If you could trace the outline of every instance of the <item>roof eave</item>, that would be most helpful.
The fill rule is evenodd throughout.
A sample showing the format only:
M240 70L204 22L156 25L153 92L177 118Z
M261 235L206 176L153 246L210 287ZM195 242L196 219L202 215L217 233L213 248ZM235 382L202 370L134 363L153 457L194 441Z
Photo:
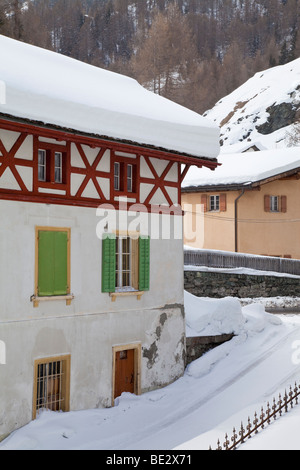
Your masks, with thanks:
M162 153L167 158L171 160L190 165L194 165L200 167L204 166L213 170L219 165L217 158L211 158L204 156L197 156L187 153L183 153L178 151L132 141L113 138L108 136L85 133L74 129L66 128L49 123L39 121L35 121L28 119L7 114L0 113L0 125L8 122L16 123L26 128L36 132L45 132L50 134L52 132L59 133L62 139L69 139L78 137L82 140L94 142L97 141L103 142L107 145L112 144L121 144L125 151L127 146L131 152L133 146L137 152L144 152L146 151L152 155L162 158Z
M220 184L202 185L182 187L182 193L201 192L224 191L235 191L245 189L251 190L252 189L256 189L260 186L280 179L289 177L300 173L300 167L297 167L293 169L285 172L281 172L275 175L255 181L245 182L240 183Z

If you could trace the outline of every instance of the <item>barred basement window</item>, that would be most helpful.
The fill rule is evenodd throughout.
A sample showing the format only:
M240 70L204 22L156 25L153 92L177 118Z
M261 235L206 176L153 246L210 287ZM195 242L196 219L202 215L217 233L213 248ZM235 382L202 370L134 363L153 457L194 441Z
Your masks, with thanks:
M34 395L33 410L33 419L35 419L38 413L43 409L54 411L69 411L69 399L70 377L70 356L62 356L64 357L50 358L35 361Z

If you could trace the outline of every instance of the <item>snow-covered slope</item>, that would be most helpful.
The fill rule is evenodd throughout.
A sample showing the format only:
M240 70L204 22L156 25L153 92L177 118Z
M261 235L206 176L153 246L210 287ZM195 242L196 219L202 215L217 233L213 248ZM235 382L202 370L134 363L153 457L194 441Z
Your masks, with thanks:
M287 64L279 66L257 73L245 83L233 92L219 101L213 108L205 113L208 118L218 124L221 130L221 141L223 145L222 151L226 151L226 146L231 145L230 153L235 151L239 152L252 145L257 145L261 149L270 149L285 146L284 139L293 122L299 117L300 109L300 58Z
M219 152L219 128L207 119L192 111L146 90L133 79L92 66L62 55L11 39L0 35L0 87L5 84L6 93L5 100L0 99L0 114L16 117L103 137L124 140L143 145L149 145L198 157L216 158Z
M45 412L36 420L14 433L0 444L0 450L26 450L57 449L80 450L160 450L176 449L175 454L181 454L183 450L216 448L218 438L223 441L226 432L231 433L234 425L237 429L242 421L246 426L248 416L252 417L269 401L300 379L299 353L300 321L299 315L292 316L286 315L279 316L266 313L261 304L251 304L241 308L237 299L201 299L185 293L187 326L199 334L206 334L208 327L210 335L219 332L234 331L235 337L230 341L212 350L189 365L183 377L167 387L137 396L125 392L117 401L117 406L109 409L99 409L66 413ZM300 405L245 443L240 449L289 449L300 450L299 436L300 428ZM139 456L139 452L130 454Z

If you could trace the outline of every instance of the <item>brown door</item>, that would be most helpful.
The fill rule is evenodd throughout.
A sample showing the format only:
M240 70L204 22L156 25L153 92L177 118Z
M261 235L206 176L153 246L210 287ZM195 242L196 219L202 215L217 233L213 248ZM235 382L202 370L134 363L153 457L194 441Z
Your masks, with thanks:
M114 398L120 396L124 392L135 393L134 374L134 349L128 349L130 350L118 351L116 352L115 365L115 383Z

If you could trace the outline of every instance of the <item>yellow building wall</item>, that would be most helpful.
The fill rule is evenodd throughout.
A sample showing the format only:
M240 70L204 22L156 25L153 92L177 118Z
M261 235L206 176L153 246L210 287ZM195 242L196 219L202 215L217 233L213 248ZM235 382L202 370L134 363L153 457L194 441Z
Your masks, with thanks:
M293 179L278 180L262 185L259 190L246 191L238 203L238 252L272 256L289 257L300 259L300 180ZM240 191L227 191L227 206L225 212L201 212L201 193L182 193L182 205L185 212L184 221L184 244L195 248L199 248L230 251L235 251L234 201L239 195ZM264 207L264 195L275 196L287 196L287 212L265 212ZM211 192L206 195L220 194L220 192Z

